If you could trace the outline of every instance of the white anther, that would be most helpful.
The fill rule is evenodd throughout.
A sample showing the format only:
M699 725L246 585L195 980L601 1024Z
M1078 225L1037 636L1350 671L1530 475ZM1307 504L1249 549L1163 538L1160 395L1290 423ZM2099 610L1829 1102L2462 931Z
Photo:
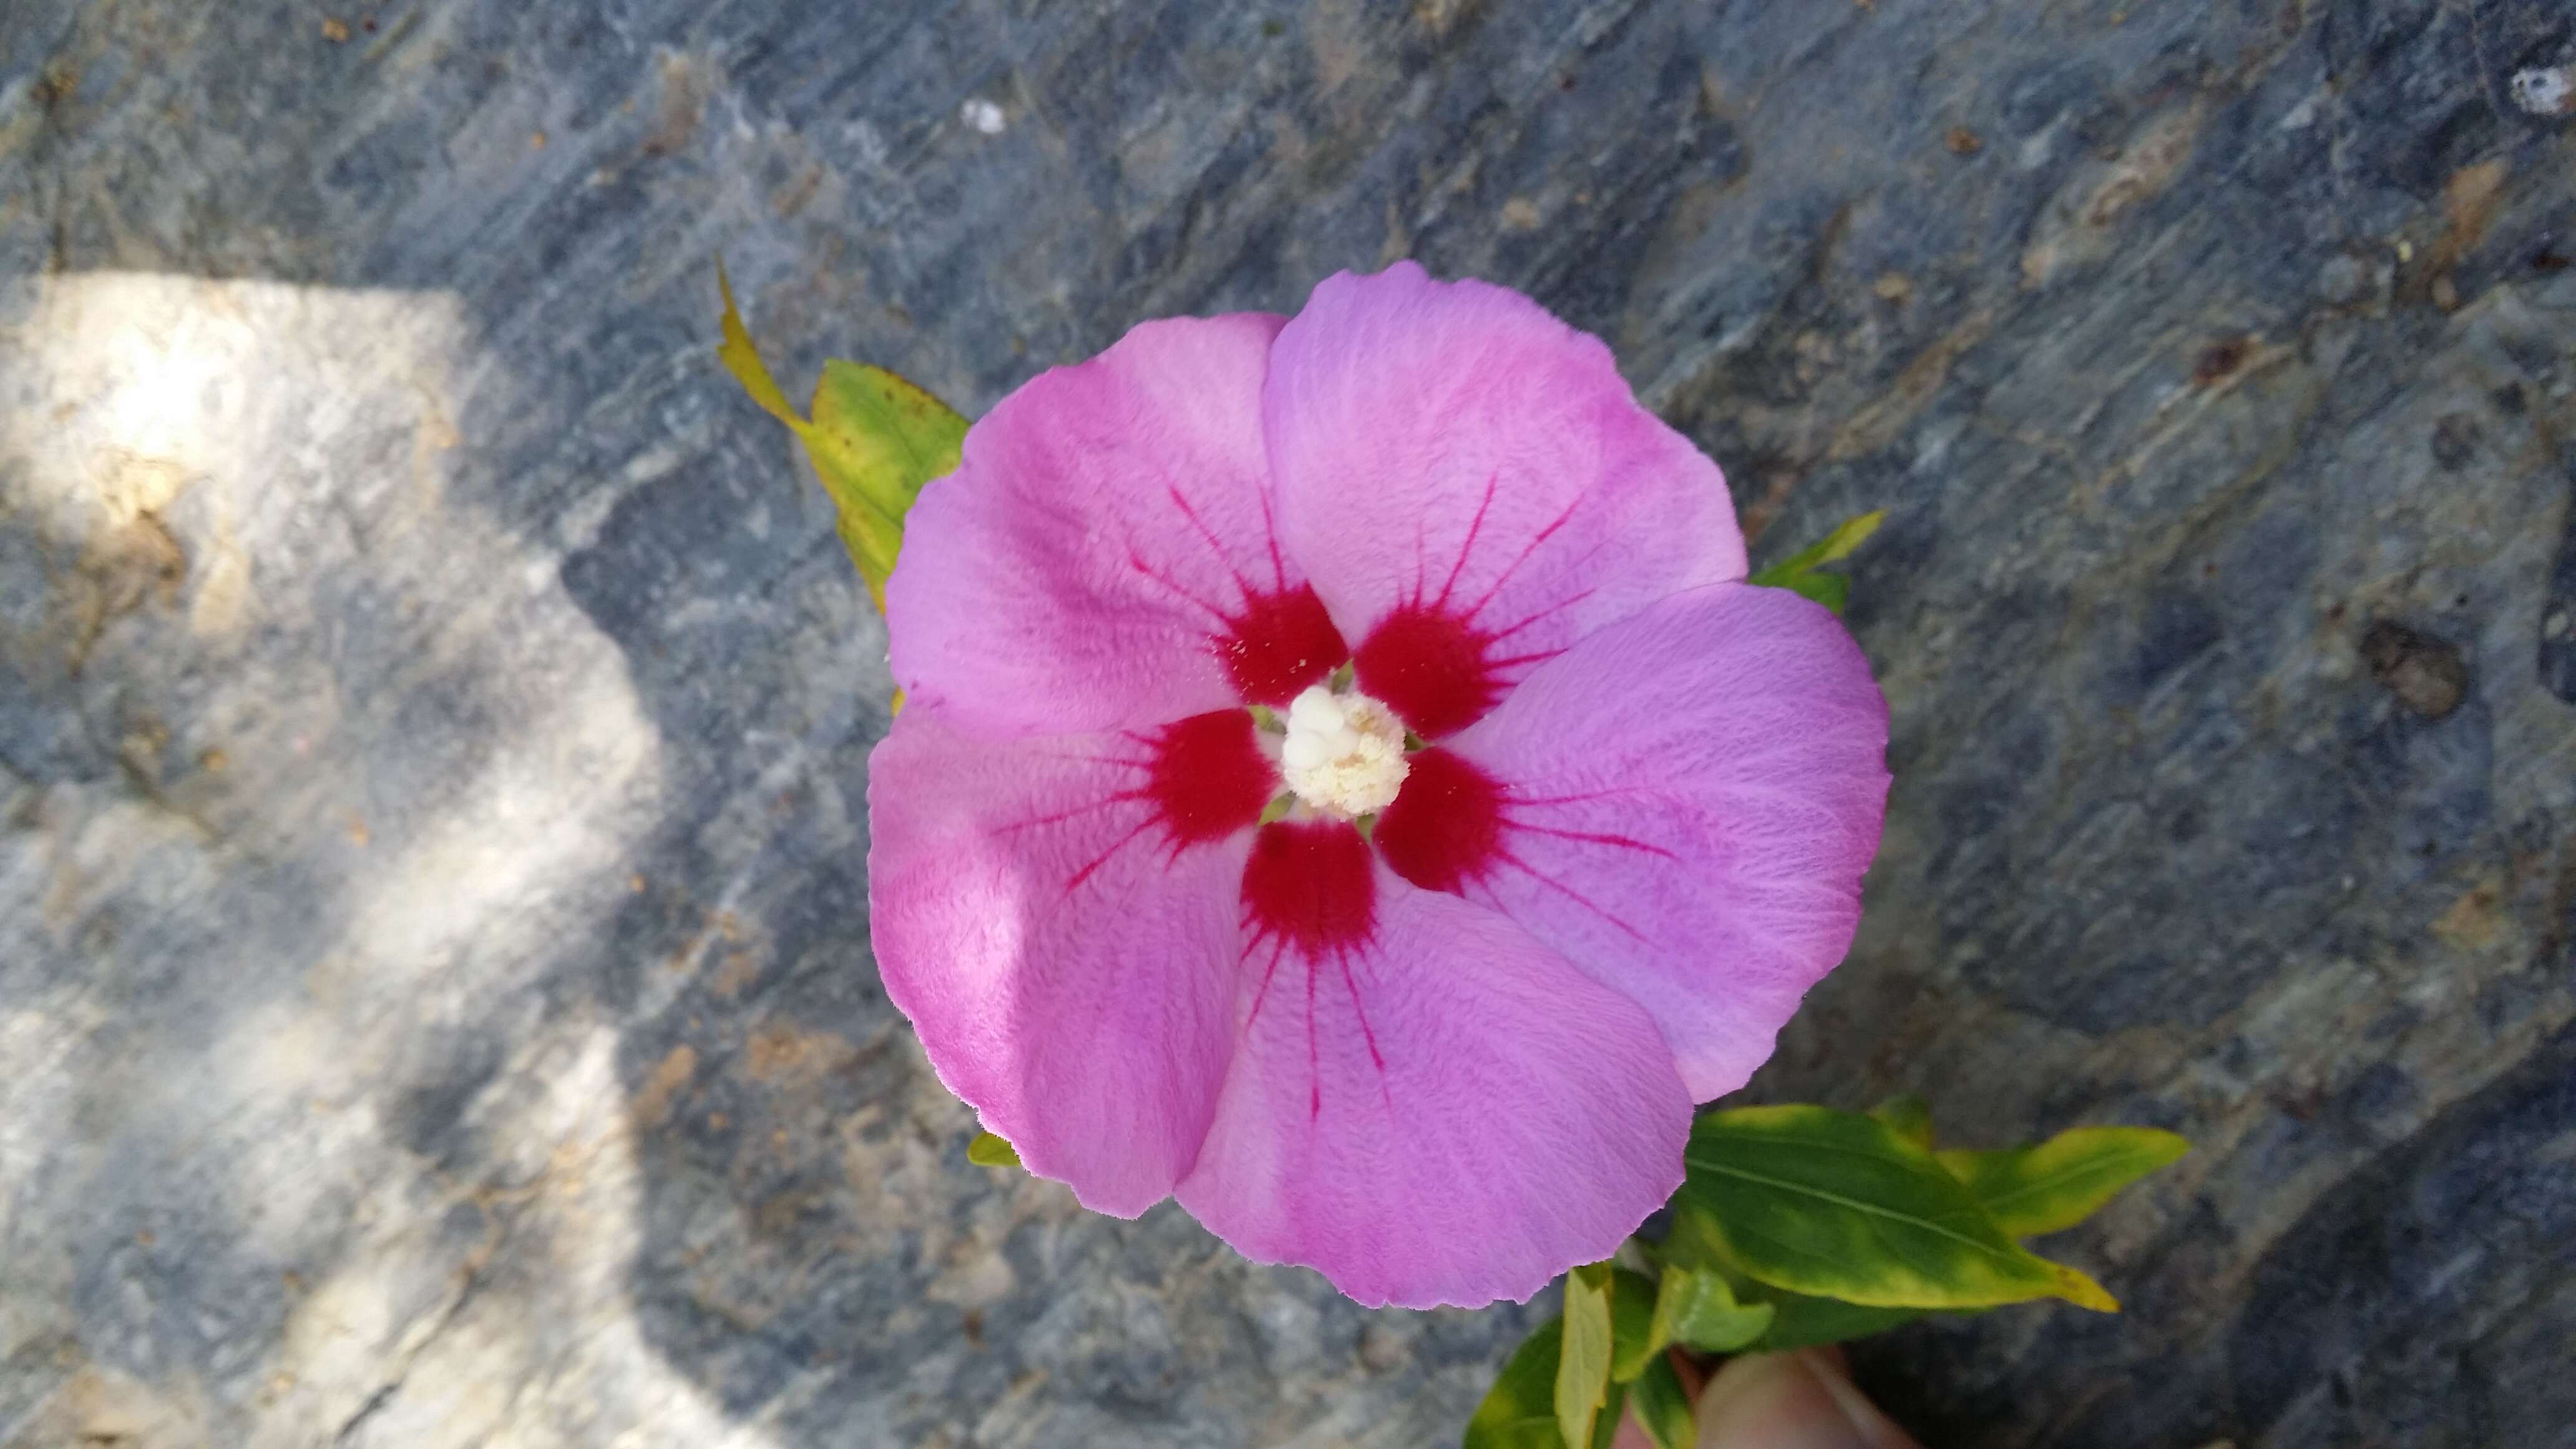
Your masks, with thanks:
M1394 800L1410 768L1404 753L1405 734L1402 722L1383 704L1362 694L1336 694L1321 684L1305 690L1290 703L1281 751L1282 777L1300 800L1321 813L1351 819L1381 811Z

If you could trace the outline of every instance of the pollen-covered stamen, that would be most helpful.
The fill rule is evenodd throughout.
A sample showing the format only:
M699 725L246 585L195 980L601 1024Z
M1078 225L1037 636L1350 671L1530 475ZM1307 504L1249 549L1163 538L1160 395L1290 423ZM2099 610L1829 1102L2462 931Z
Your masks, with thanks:
M1387 706L1365 695L1335 693L1322 684L1306 688L1289 705L1280 756L1282 777L1301 802L1334 818L1353 819L1381 811L1394 801L1407 774L1404 724Z

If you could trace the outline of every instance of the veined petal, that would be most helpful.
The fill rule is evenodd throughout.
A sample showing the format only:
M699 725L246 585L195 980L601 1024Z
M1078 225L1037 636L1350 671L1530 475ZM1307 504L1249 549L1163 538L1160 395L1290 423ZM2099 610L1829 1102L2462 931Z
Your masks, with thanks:
M1476 282L1440 283L1406 262L1376 275L1326 279L1276 338L1263 400L1281 539L1357 652L1360 688L1395 707L1420 734L1437 738L1474 722L1535 665L1588 633L1678 591L1744 577L1746 555L1718 466L1638 404L1606 348L1511 290Z
M1843 958L1860 917L1862 877L1879 844L1887 790L1888 708L1857 645L1826 609L1783 590L1732 584L1686 593L1593 635L1533 672L1490 716L1446 747L1486 786L1456 792L1471 805L1490 795L1498 826L1488 836L1446 819L1435 829L1386 816L1378 840L1397 866L1501 911L1594 977L1639 1002L1666 1034L1694 1100L1709 1100L1738 1088L1765 1058L1807 989Z
M1281 703L1337 666L1347 652L1296 566L1274 542L1258 400L1279 318L1264 313L1143 323L1094 360L1045 372L1003 400L968 432L957 472L926 487L912 511L886 601L893 673L914 704L944 710L957 729L991 738L1132 728L1244 702Z
M1206 1143L1176 1196L1203 1223L1252 1259L1313 1266L1360 1304L1420 1307L1527 1298L1572 1264L1603 1258L1678 1186L1691 1106L1662 1040L1637 1005L1597 984L1498 914L1411 886L1376 864L1347 824L1265 825L1245 879L1246 959L1238 1005L1241 1035Z
M1248 838L1277 776L1255 747L1249 714L1237 707L1153 730L989 742L957 733L935 709L906 709L870 760L872 938L887 995L913 1022L939 1078L1014 1146L1030 1171L1067 1182L1086 1207L1131 1218L1167 1194L1194 1159L1213 1113L1231 1047L1240 937L1236 916Z

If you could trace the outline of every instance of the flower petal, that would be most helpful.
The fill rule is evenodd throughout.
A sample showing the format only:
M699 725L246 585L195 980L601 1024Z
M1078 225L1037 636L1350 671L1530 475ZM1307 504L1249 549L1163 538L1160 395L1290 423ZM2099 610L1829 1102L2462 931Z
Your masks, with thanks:
M1031 1171L1069 1183L1086 1207L1131 1218L1164 1196L1197 1155L1228 1062L1239 955L1238 892L1251 827L1277 778L1254 744L1249 714L1238 707L1152 731L986 742L955 732L937 711L906 709L870 760L872 938L887 996L911 1018L939 1078L1013 1144Z
M1887 790L1888 709L1859 648L1827 610L1784 590L1729 584L1682 595L1594 635L1534 672L1484 721L1449 744L1455 755L1501 787L1501 826L1488 858L1462 867L1454 850L1424 852L1455 878L1461 894L1499 909L1596 978L1640 1002L1666 1034L1694 1099L1706 1101L1738 1088L1771 1052L1776 1035L1808 988L1843 958L1860 916L1862 877L1879 844ZM1451 825L1437 843L1476 836Z
M1592 981L1499 915L1407 884L1371 861L1348 825L1267 825L1247 878L1248 951L1239 1045L1198 1164L1176 1191L1184 1207L1250 1258L1314 1267L1360 1304L1423 1307L1526 1299L1571 1264L1602 1259L1678 1186L1691 1106L1662 1040L1636 1004ZM1265 852L1301 863L1306 890L1286 900L1254 898ZM1331 831L1348 838L1346 847L1310 833Z
M1276 339L1263 401L1282 543L1306 570L1345 638L1357 641L1361 688L1393 705L1424 736L1444 735L1476 719L1531 667L1587 633L1679 590L1744 578L1746 556L1719 468L1637 403L1606 348L1515 292L1479 282L1439 283L1406 262L1374 276L1339 275L1325 281Z
M968 432L958 471L926 486L912 512L886 599L893 672L913 703L945 711L957 727L987 737L1089 732L1155 723L1246 701L1280 704L1336 667L1348 653L1294 565L1274 543L1258 400L1279 318L1261 313L1143 323L1094 360L1045 372L1006 398Z

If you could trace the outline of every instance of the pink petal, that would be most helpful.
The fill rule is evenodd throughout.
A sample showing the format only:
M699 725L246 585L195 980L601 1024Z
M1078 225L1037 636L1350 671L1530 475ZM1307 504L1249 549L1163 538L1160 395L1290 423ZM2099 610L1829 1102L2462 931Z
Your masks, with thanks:
M1678 1186L1691 1106L1660 1037L1636 1004L1596 984L1497 914L1407 884L1373 862L1348 825L1264 826L1245 881L1249 953L1239 1004L1244 1026L1205 1147L1176 1195L1209 1228L1254 1260L1310 1265L1362 1305L1478 1305L1502 1298L1525 1300L1571 1264L1602 1259ZM1269 867L1300 884L1278 891L1261 884Z
M1489 837L1455 819L1417 826L1398 819L1405 797L1378 824L1378 842L1395 868L1500 910L1597 979L1638 1001L1662 1029L1694 1099L1706 1101L1738 1088L1765 1058L1807 989L1843 958L1860 917L1862 877L1879 843L1887 790L1888 709L1861 651L1829 611L1783 590L1731 584L1684 594L1596 634L1536 670L1484 721L1449 744L1460 763L1498 788L1500 828ZM1459 787L1453 817L1472 812L1476 787Z
M1047 371L1009 396L969 430L959 470L923 489L886 596L893 672L914 703L942 710L957 727L986 737L1087 732L1150 724L1243 702L1281 703L1340 664L1348 652L1293 563L1273 542L1258 398L1280 318L1261 313L1143 323L1091 362Z
M989 743L955 732L935 710L906 709L870 760L872 938L888 997L911 1018L939 1078L1015 1146L1031 1171L1068 1182L1086 1207L1132 1217L1167 1194L1198 1153L1229 1058L1240 942L1236 900L1252 827L1277 777L1255 746L1249 715L1239 707L1147 731Z
M1520 293L1478 282L1441 284L1406 262L1374 276L1335 275L1278 335L1263 401L1282 540L1358 652L1361 688L1393 705L1421 734L1438 737L1475 720L1530 668L1584 635L1680 590L1744 577L1745 553L1719 468L1638 404L1601 342L1564 325Z

